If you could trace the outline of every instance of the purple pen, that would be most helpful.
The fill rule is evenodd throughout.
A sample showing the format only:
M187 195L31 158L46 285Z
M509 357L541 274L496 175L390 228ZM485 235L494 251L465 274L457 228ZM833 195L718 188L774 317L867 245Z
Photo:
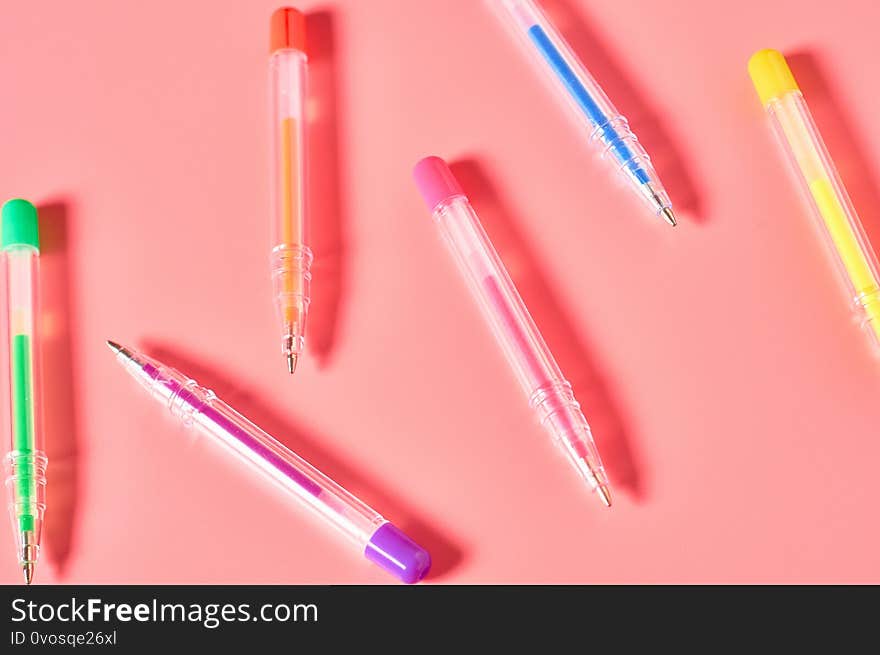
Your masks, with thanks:
M345 534L360 547L365 557L407 584L418 582L429 572L431 561L429 553L382 516L223 402L211 391L202 387L176 370L133 350L109 341L107 343L127 372L188 427L195 426L224 444L252 466L287 490Z

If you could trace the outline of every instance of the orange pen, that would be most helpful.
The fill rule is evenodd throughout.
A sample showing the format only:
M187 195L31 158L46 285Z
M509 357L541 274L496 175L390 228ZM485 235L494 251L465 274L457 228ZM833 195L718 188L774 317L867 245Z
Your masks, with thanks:
M306 213L306 174L305 111L307 64L305 49L305 16L293 8L280 8L271 16L270 58L269 62L272 169L272 234L271 271L274 299L282 331L282 352L286 359L289 372L293 373L304 346L305 322L310 301L310 271L313 255L308 245Z

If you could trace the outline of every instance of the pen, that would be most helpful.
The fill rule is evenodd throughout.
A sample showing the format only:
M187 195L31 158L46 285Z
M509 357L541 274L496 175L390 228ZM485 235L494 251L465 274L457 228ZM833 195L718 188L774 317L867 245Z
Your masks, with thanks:
M11 444L5 459L7 491L9 495L9 508L16 540L18 558L26 583L31 584L39 554L45 506L46 467L48 461L43 448L38 323L39 236L37 210L29 201L14 198L3 205L0 232L6 281L7 357L9 364L9 409Z
M602 502L607 506L611 506L611 495L605 471L593 440L591 430L575 398L570 384L564 377L464 193L446 163L438 157L428 157L419 161L414 170L415 181L444 239L480 306L542 425L547 429L592 490L597 491Z
M273 222L272 229L271 271L274 300L282 331L282 351L291 374L295 371L298 359L304 347L305 322L310 302L311 264L314 256L308 245L306 213L306 149L305 108L307 73L307 56L305 52L305 16L293 8L280 8L271 15L271 25L269 70L271 143L272 161L271 174Z
M489 0L494 4L500 4L507 21L523 45L531 51L553 77L580 119L586 122L590 142L596 144L603 158L608 158L623 176L626 182L647 205L652 213L675 227L676 221L668 195L658 177L647 153L630 128L625 117L620 114L607 96L534 0Z
M202 387L178 371L142 354L108 340L107 344L125 370L187 427L195 427L223 444L240 459L276 483L342 532L360 548L366 558L406 583L415 583L427 575L431 562L429 554L399 529L375 511L215 396L213 392Z
M776 50L766 49L754 54L749 60L748 69L758 95L769 116L775 133L804 189L820 225L820 231L834 256L846 285L848 295L853 300L857 314L875 346L880 346L880 276L876 257L860 221L813 119L803 96L783 55Z

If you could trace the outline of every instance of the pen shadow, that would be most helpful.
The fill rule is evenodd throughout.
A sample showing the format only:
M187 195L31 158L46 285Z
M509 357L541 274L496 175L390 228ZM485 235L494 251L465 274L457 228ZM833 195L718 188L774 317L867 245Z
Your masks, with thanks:
M71 293L74 283L69 246L70 202L63 200L40 205L38 209L41 249L40 310L43 408L42 417L46 452L49 462L47 469L47 510L45 515L43 540L47 548L47 557L53 563L58 577L63 578L74 550L76 521L79 502L81 472L79 423L77 409L78 386L74 373L72 338L71 329L76 323Z
M610 387L603 379L595 357L579 335L572 321L548 282L539 262L516 227L515 217L502 201L478 161L468 158L451 162L450 167L477 210L484 226L529 310L585 411L613 487L626 489L637 502L644 500L646 493L644 476L634 450L632 437Z
M314 259L307 342L318 366L327 366L338 335L339 323L345 289L346 242L344 229L346 220L341 169L342 158L339 131L338 59L336 52L334 16L329 10L323 9L306 14L306 27L308 36L309 74L307 113L309 170L308 183L309 226Z
M682 215L699 224L708 221L702 196L692 174L676 144L676 140L665 126L661 117L632 82L606 46L597 30L582 16L577 13L571 0L548 0L543 6L554 24L589 70L620 112L626 117L632 129L649 154L659 177L668 193L677 216Z
M433 564L426 580L438 581L462 563L466 554L453 540L418 515L400 496L366 478L353 464L346 462L323 446L320 436L310 434L281 416L259 398L242 387L229 382L230 378L176 350L155 342L146 341L143 346L146 353L173 367L186 372L204 386L211 389L261 428L286 445L311 464L370 505L378 508L381 513L429 551Z
M880 189L877 184L876 173L863 149L863 140L858 137L850 119L830 86L816 55L809 51L799 51L785 57L808 103L812 114L871 243L876 245L880 236Z

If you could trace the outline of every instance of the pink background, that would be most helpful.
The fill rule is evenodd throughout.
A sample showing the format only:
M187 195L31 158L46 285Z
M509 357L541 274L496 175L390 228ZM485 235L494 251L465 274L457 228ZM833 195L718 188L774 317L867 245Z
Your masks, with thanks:
M880 240L880 131L875 129L880 102L873 85L880 4L745 0L728 13L705 1L547 0L559 25L645 143L681 217L676 230L648 216L612 179L492 13L478 0L305 2L313 44L312 221L316 254L308 356L292 379L283 368L269 295L266 78L269 2L6 2L2 9L0 197L25 196L41 205L44 241L46 398L50 484L40 583L384 583L393 581L333 534L175 425L114 363L103 339L134 344L190 373L420 540L435 556L434 582L880 582L878 391L880 375L780 157L746 73L746 58L759 47L775 47L787 53L869 232ZM411 165L427 153L451 160L593 424L616 494L612 511L591 497L531 417L523 397L431 225L410 177ZM7 521L0 523L0 582L19 582Z

